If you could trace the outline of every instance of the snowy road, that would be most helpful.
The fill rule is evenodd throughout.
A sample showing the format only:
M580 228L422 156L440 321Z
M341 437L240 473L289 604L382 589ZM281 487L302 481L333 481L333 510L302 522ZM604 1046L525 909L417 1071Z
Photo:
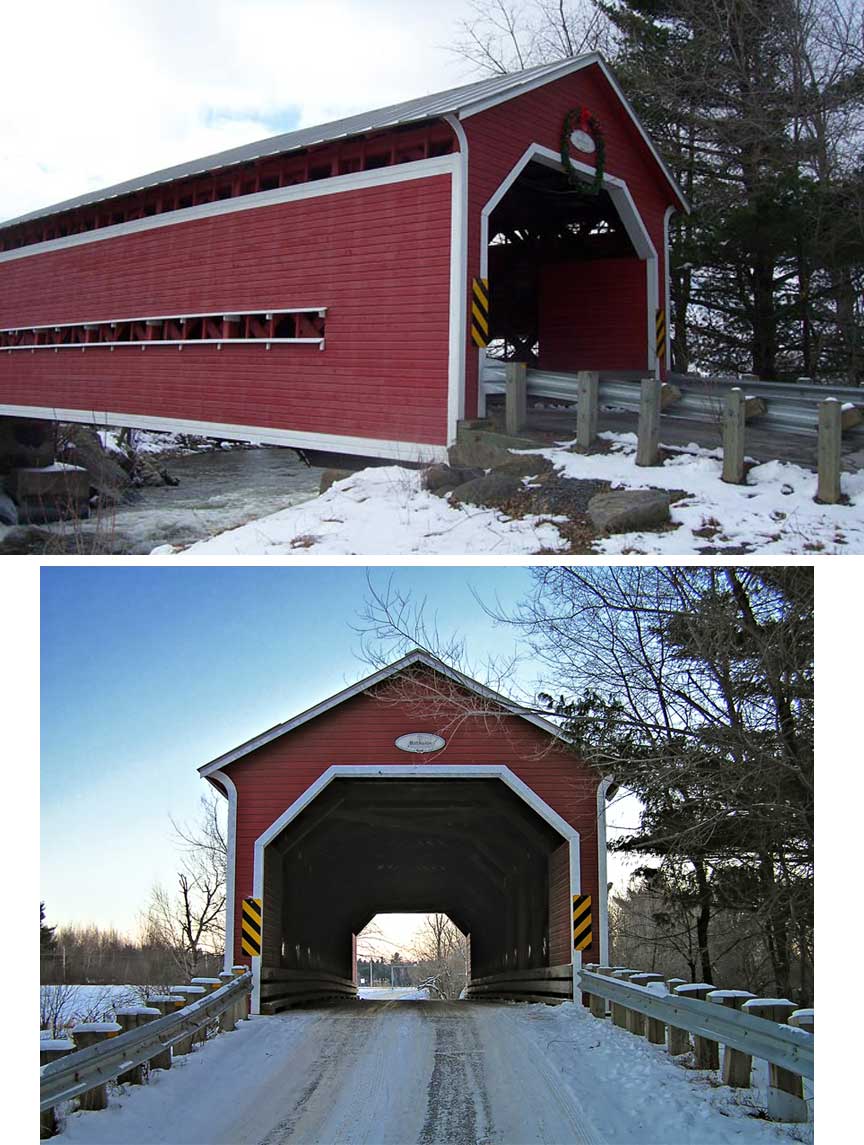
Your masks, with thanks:
M786 1128L753 1119L754 1107L740 1106L729 1091L682 1067L657 1048L592 1018L581 1006L548 1007L411 1001L394 990L392 1000L366 1000L336 1007L255 1019L205 1045L170 1071L154 1073L147 1087L124 1087L105 1112L69 1114L58 1142L109 1145L412 1145L701 1145L710 1142L791 1142Z

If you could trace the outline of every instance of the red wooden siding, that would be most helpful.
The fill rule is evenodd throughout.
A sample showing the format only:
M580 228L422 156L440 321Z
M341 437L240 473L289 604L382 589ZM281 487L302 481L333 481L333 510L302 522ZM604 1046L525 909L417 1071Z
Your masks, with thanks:
M634 124L597 65L591 66L465 119L463 123L469 145L469 166L468 279L480 274L480 223L482 209L531 144L535 142L558 153L563 120L568 111L579 105L587 106L601 124L606 144L605 171L626 181L659 257L659 300L663 306L664 290L663 218L666 208L675 202L673 192ZM466 375L466 416L475 416L477 405L478 353L475 348L468 348ZM629 350L642 355L638 368L644 368L647 360L647 320ZM593 157L579 154L579 160L590 164ZM471 341L466 331L466 346Z
M544 268L541 280L540 329L540 368L553 371L573 370L573 362L578 362L581 369L598 370L611 369L632 370L645 368L644 346L647 323L646 300L646 263L637 259L600 259L589 262L553 265Z
M235 212L0 263L0 327L157 315L316 306L327 306L326 350L304 345L242 346L159 347L0 353L0 402L178 418L440 444L446 442L451 199L449 174Z
M417 706L384 702L364 692L224 768L238 789L235 907L235 950L239 950L240 900L253 892L254 841L332 765L403 765L407 762L449 765L506 765L581 834L582 892L597 895L596 775L564 748L549 748L549 737L522 718L503 717L490 734L490 723L479 716L465 718L452 730L445 715L435 720L418 716ZM566 844L552 858L554 880L550 895L550 943L555 962L570 962L571 919ZM445 749L433 758L420 755L408 757L394 746L394 740L408 729L443 734L448 741ZM596 947L587 952L588 960L600 958Z

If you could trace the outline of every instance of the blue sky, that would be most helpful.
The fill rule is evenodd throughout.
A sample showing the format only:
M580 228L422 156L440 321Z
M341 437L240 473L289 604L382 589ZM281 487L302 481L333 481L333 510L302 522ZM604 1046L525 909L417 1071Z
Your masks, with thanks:
M169 819L193 821L205 786L195 771L199 765L372 671L360 657L359 612L367 595L366 570L354 567L52 567L41 571L41 756L42 895L51 922L90 920L130 931L154 881L171 881L176 863ZM410 568L371 570L376 585L383 586L392 570L397 586L427 600L443 632L464 634L473 656L506 655L514 649L512 632L494 628L473 597L472 586L486 599L514 603L531 585L527 568Z

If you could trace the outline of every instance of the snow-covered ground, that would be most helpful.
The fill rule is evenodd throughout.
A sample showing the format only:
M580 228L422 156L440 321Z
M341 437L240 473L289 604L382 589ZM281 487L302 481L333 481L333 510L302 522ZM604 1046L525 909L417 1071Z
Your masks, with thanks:
M760 1116L759 1091L733 1091L720 1085L717 1076L688 1069L661 1049L593 1017L580 1005L559 1006L417 1002L394 1005L390 999L252 1019L179 1059L172 1071L152 1073L148 1086L116 1088L107 1111L67 1114L59 1141L95 1145L242 1145L285 1145L289 1142L472 1145L547 1143L552 1145L768 1145L812 1140L812 1126L775 1125Z
M65 985L44 985L40 987L40 1018L44 1036L49 1036L44 1032L50 1027L55 1033L78 1022L102 1020L114 1012L114 1007L140 1004L142 988L130 985L69 984Z
M410 987L358 987L359 998L374 1001L390 1001L394 1000L413 1001L423 1001L429 999L429 990Z
M765 554L864 552L864 472L843 473L842 488L850 503L831 506L815 503L816 476L801 466L776 460L750 469L745 486L723 484L721 452L693 445L670 449L673 455L661 467L635 467L636 435L604 433L611 446L609 453L586 455L570 452L567 442L541 451L564 477L608 481L616 488L684 490L688 495L671 507L672 529L657 533L626 532L597 540L592 550L598 553L680 554L737 550ZM530 517L514 520L493 509L455 505L422 489L420 472L392 466L364 469L336 483L323 495L181 549L161 545L153 555L169 555L179 551L194 555L364 555L535 554L539 552L568 552L568 544L552 520Z
M496 511L469 506L457 507L421 488L421 472L394 466L381 466L360 471L336 483L321 496L189 546L183 551L191 555L297 555L498 554L533 554L542 549L563 549L564 543L555 526L530 518L512 521ZM167 555L177 550L165 546L153 550L153 555Z

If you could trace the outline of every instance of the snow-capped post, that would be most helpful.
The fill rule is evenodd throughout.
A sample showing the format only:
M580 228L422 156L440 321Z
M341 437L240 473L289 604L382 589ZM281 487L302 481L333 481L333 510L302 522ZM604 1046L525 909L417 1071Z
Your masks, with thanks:
M748 1053L724 1045L722 1060L722 1083L731 1087L747 1088L751 1083L752 1057ZM740 1010L745 1001L755 997L751 992L739 990L713 990L706 996L709 1002Z
M40 1066L46 1065L72 1052L78 1048L72 1039L41 1039L40 1044ZM45 1139L51 1137L58 1131L58 1127L55 1109L53 1107L40 1112L40 1139Z
M612 1020L613 1024L623 1029L630 1029L630 1025L629 1012L624 1005L613 1001L611 1005ZM613 967L611 976L614 978L628 981L630 975L639 972L631 968L619 967Z
M726 396L723 418L723 464L721 480L728 483L739 484L744 483L744 454L746 411L746 401L744 391L738 387L733 387Z
M506 430L508 434L516 435L524 429L527 422L527 364L520 362L506 362L505 367L505 412Z
M577 376L577 446L581 449L588 449L596 439L598 426L599 388L599 373L595 371L578 371Z
M699 1035L694 1034L694 1053L696 1069L715 1070L719 1069L719 1047L717 1042ZM676 987L675 993L695 1000L704 1001L710 993L715 990L714 984L702 983L684 984Z
M816 500L821 503L834 504L840 500L841 492L841 470L842 404L835 398L829 398L819 402L818 441L818 478Z
M169 986L169 993L176 998L175 1009L182 1008L198 999L205 991L203 987L194 986L190 985ZM193 1042L197 1039L197 1035L189 1035L174 1045L173 1050L175 1056L191 1053Z
M173 1011L175 1007L175 997L167 995L151 995L147 1000L147 1006L157 1010L163 1016ZM172 1064L171 1048L168 1047L150 1059L148 1063L150 1070L163 1069L170 1069Z
M115 1010L115 1017L124 1033L161 1016L160 1010L154 1007L140 1006L119 1009ZM144 1083L144 1067L143 1062L120 1075L117 1079L118 1083L139 1085Z
M661 382L659 378L651 377L641 379L640 404L638 426L638 439L635 465L640 466L653 466L657 464L659 455L659 427L661 404Z
M220 1016L220 1032L230 1032L236 1030L237 1010L237 1002L226 1007L222 1012ZM235 975L230 971L224 971L220 973L219 978L222 985L227 985L234 980Z
M660 1045L665 1044L665 1023L656 1018L645 1015L643 1032L649 1042ZM645 986L652 982L664 981L664 975L657 973L641 973L632 976L630 980L636 985Z
M803 1082L801 1076L769 1062L769 1081L767 1110L769 1117L779 1121L795 1123L805 1123L810 1119L803 1093ZM786 1023L796 1009L795 1004L788 999L770 998L754 998L744 1002L742 1009L751 1015L780 1023Z
M602 1019L608 1015L606 999L597 994L589 993L589 1006L591 1014L595 1017ZM608 966L595 965L593 973L606 976L611 976L612 972L612 968ZM590 967L585 968L590 970Z
M238 1020L243 1019L248 1019L250 1016L250 995L245 995L238 1001ZM245 965L235 965L231 967L232 973L237 976L250 972L250 968Z
M74 1039L76 1049L85 1049L104 1040L115 1036L121 1032L121 1026L115 1022L78 1023L71 1031ZM108 1105L107 1084L103 1082L80 1095L78 1099L80 1109L90 1111L105 1109Z
M206 992L212 992L222 987L221 979L217 977L196 977L191 980L192 985L202 986ZM204 1027L198 1040L205 1041L207 1034L207 1027Z
M800 1009L793 1012L787 1019L788 1024L804 1030L812 1035L814 1032L814 1009Z
M667 1047L670 1054L675 1056L690 1052L691 1047L689 1032L669 1024L667 1038ZM666 978L667 991L671 994L675 994L679 985L686 985L685 980L678 978Z

